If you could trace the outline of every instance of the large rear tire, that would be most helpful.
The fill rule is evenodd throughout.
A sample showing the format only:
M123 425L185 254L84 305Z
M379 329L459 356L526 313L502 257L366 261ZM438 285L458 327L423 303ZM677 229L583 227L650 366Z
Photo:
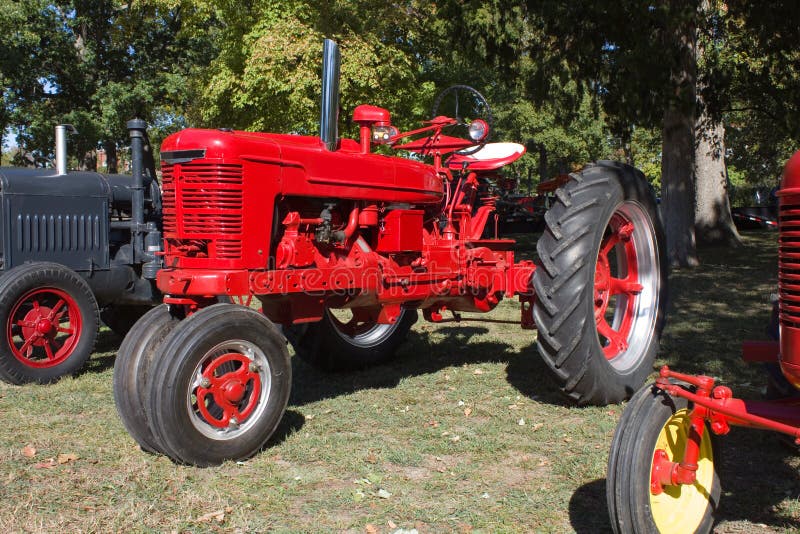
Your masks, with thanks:
M5 331L0 346L0 379L15 384L34 382L48 383L79 371L91 354L94 347L99 324L98 309L94 295L85 280L73 271L62 265L48 262L36 262L18 266L8 271L0 279L0 323Z
M685 399L672 397L654 386L648 386L639 391L630 401L618 426L610 450L606 486L607 502L613 530L618 534L633 532L642 533L679 534L691 532L703 534L711 530L719 501L721 489L715 466L718 456L712 434L707 424L701 440L696 482L692 485L662 486L663 491L655 493L651 490L651 476L655 455L663 451L670 462L681 462L690 430L690 407Z
M413 309L403 309L396 322L392 324L379 324L370 319L362 320L357 313L343 316L340 311L326 310L322 320L318 322L292 326L284 328L284 333L300 358L314 366L330 372L345 371L365 368L385 363L393 358L397 349L406 339L409 331L418 318L417 311Z
M619 402L631 396L644 382L652 371L662 329L664 325L667 290L667 265L664 235L654 196L643 175L633 167L613 162L600 162L570 176L571 180L556 191L556 202L545 215L546 230L537 243L539 263L533 277L536 294L534 316L538 329L537 343L541 355L564 393L579 404L605 404Z
M151 453L164 453L162 447L153 434L146 413L146 385L150 377L150 371L154 355L158 347L173 328L179 323L179 319L170 314L167 306L163 304L149 310L129 331L121 345L115 362L113 384L114 398L117 411L125 427L142 449Z
M114 305L112 304L103 309L100 313L100 317L102 321L108 328L121 337L125 337L141 317L154 307L151 305Z
M217 304L200 310L177 325L157 349L147 387L146 407L150 428L164 453L176 461L201 466L215 465L227 460L241 460L251 456L260 450L277 428L287 405L291 384L291 367L284 337L273 323L255 310L232 304Z

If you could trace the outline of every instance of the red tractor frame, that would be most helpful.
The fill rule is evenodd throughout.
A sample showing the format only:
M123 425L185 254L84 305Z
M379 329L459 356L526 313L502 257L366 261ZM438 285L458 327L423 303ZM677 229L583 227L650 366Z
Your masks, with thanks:
M609 457L607 481L608 507L614 532L702 533L711 531L721 492L721 487L715 464L717 435L727 435L732 425L786 433L800 445L800 397L797 390L800 385L800 151L787 162L778 194L779 208L778 306L773 311L773 322L769 329L775 341L743 343L743 354L746 361L767 363L773 375L766 400L744 400L735 398L730 388L716 384L713 377L681 374L664 366L654 384L644 387L631 399L616 430Z
M664 316L666 276L661 226L651 188L639 171L621 164L604 161L587 167L556 192L557 203L547 214L547 228L537 247L540 262L514 261L514 240L482 236L495 210L496 197L479 194L480 183L522 155L526 148L514 143L487 143L492 123L490 108L481 94L466 86L452 86L437 97L432 119L413 131L398 133L387 110L366 104L356 107L351 118L360 128L359 141L337 138L339 50L328 40L324 48L321 136L310 136L190 129L171 135L162 145L165 267L156 280L166 302L143 317L123 341L115 367L115 400L123 423L144 449L165 454L179 462L204 465L251 456L263 446L281 420L290 393L291 375L287 338L299 357L330 370L362 367L390 359L421 311L427 321L459 320L461 312L490 312L504 298L517 297L521 303L520 326L538 329L539 349L563 391L578 403L620 402L639 387L651 371ZM260 311L245 305L213 304L219 295L250 295L260 300ZM378 144L412 153L408 159L374 152Z

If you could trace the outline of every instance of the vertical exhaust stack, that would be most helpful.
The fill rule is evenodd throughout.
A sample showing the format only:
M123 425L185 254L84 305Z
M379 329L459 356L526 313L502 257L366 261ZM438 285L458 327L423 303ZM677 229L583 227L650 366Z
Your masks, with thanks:
M320 137L327 150L332 151L336 150L338 145L338 121L339 99L340 53L337 44L329 39L325 39L323 49L321 118L320 123Z
M134 119L127 122L131 145L132 196L131 201L131 232L134 256L135 260L141 260L145 254L143 234L145 229L144 220L144 141L146 134L146 122L140 119Z
M73 134L77 133L75 127L69 124L62 124L55 127L55 155L56 171L58 175L66 175L68 171L67 156L67 142L68 134Z

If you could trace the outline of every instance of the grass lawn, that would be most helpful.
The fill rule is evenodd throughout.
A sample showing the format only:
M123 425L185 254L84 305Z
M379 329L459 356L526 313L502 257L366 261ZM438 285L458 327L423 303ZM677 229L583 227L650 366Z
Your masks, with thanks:
M121 340L104 329L95 353L85 373L50 386L0 387L0 531L36 531L395 532L401 529L423 532L602 532L610 530L605 503L605 469L609 444L622 406L576 408L565 402L552 384L535 348L535 333L509 325L473 322L433 325L420 320L393 364L358 373L327 375L293 359L294 390L282 426L268 448L250 460L207 469L178 466L163 457L143 454L125 431L116 414L111 389L114 352ZM670 312L659 361L685 372L703 372L716 376L739 396L758 397L764 380L758 367L739 362L741 340L763 339L770 308L770 294L777 292L776 233L746 233L742 249L703 251L701 268L672 272ZM771 434L736 429L722 441L720 469L724 492L718 532L780 532L800 530L800 484L797 457ZM492 317L517 319L519 305L509 300ZM520 249L529 255L534 241L524 238Z

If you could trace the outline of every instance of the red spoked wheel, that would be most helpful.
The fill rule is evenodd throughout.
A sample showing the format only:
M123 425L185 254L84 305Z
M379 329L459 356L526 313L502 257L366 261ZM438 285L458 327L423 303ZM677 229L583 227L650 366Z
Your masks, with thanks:
M75 300L64 291L54 288L44 288L30 291L19 299L9 314L6 331L7 341L13 355L22 363L33 368L44 368L58 365L70 357L76 348L82 332L82 324L80 310Z
M637 356L645 350L655 328L659 311L659 254L656 234L650 219L641 205L635 202L625 202L619 205L609 221L599 250L594 282L595 300L595 318L598 336L605 356L616 369L623 370L637 363Z
M275 431L286 407L291 386L291 366L285 340L275 325L256 310L228 303L203 308L177 324L168 336L156 349L147 380L146 408L149 427L161 450L176 461L203 466L219 464L225 460L240 460L255 454Z
M85 280L69 269L59 264L40 262L22 265L7 272L0 280L0 321L5 327L5 337L0 350L0 378L12 383L38 382L45 383L79 370L92 352L98 328L98 309L92 292Z
M572 175L570 181L556 191L556 202L545 215L546 230L537 244L540 263L534 274L535 297L534 314L538 329L537 343L539 351L564 392L578 403L605 404L626 399L643 384L652 369L665 316L667 270L663 232L652 190L640 172L630 166L609 162L601 162Z

